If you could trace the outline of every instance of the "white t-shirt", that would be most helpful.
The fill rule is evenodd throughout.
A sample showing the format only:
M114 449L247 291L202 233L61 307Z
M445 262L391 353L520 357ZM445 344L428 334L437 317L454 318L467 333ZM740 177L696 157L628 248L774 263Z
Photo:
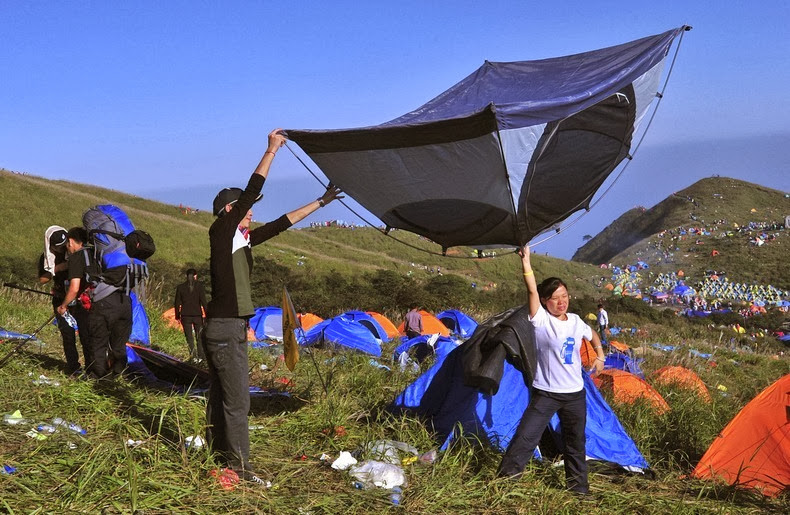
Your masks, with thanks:
M582 390L584 385L581 367L580 349L582 344L582 337L592 341L592 330L577 314L567 313L567 320L563 321L549 314L541 305L534 317L529 317L535 329L537 357L536 374L533 383L533 387L545 391L556 393L574 393Z

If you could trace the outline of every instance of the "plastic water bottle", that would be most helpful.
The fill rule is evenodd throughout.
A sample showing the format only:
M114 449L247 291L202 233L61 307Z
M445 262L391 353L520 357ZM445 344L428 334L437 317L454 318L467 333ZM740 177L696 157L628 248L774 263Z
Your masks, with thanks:
M57 428L53 426L48 424L39 424L36 428L36 430L40 433L48 433L50 434L55 432Z
M78 325L76 319L66 310L63 315L62 315L64 319L72 329L76 330L78 329Z
M64 426L68 429L79 434L84 435L88 432L76 424L67 422L61 418L53 418L53 424L60 426Z
M402 489L399 487L394 487L391 489L391 493L389 497L390 501L395 505L400 505L400 504L402 500Z
M563 345L562 351L564 358L564 364L573 364L573 350L575 343L575 339L572 337L568 337Z

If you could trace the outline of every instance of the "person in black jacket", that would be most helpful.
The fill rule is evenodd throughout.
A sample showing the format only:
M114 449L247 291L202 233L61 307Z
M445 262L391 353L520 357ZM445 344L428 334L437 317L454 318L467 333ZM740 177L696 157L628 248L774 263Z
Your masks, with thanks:
M248 414L250 405L249 388L249 369L247 347L247 325L254 312L250 282L253 262L251 248L273 237L340 196L340 189L330 185L321 197L262 226L250 229L253 204L261 198L261 190L275 155L285 142L285 137L279 128L268 134L268 146L245 189L225 188L218 193L213 202L213 211L216 218L209 230L210 249L211 299L208 305L206 327L202 335L210 377L210 385L207 406L207 440L212 447L242 479L261 485L267 485L253 470L249 461L249 441Z
M193 267L186 271L187 281L177 286L174 303L175 315L176 320L180 320L189 349L191 359L204 360L205 356L202 345L198 344L196 349L195 340L199 340L203 325L203 320L207 305L205 293L202 283L197 280L197 272Z
M66 297L66 288L69 278L66 246L67 240L67 230L54 225L48 231L48 235L45 239L48 248L40 256L38 268L39 283L44 284L52 282L52 304L56 314L57 325L62 337L67 373L75 376L80 374L81 368L76 343L76 331L56 309ZM86 348L87 332L87 324L82 324L79 332L84 352ZM83 355L84 359L88 362L92 359L90 355ZM72 311L72 315L76 314L77 306Z

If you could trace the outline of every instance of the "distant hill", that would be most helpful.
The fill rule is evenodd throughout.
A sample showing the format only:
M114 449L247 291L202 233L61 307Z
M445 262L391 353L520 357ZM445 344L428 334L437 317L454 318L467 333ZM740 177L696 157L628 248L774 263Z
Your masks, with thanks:
M790 215L790 201L783 192L744 181L721 177L709 177L673 194L650 209L633 209L625 213L578 250L571 260L593 264L610 263L622 265L642 260L653 266L659 266L671 270L699 271L724 269L734 278L740 277L742 281L773 284L786 289L790 287L790 277L787 256L790 249L790 230L764 230L777 238L759 247L751 243L764 229L743 230L750 223L761 224L784 223L785 216ZM695 234L697 229L711 234Z

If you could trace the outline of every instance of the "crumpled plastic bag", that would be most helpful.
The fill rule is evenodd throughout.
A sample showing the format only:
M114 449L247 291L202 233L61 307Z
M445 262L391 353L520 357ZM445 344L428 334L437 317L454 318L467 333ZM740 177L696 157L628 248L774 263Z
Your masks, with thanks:
M331 468L338 470L345 470L349 468L349 467L358 463L356 459L347 451L341 451L338 458L331 464Z
M407 370L414 373L419 372L419 364L410 357L408 353L404 351L399 355L398 360L399 368L401 372L406 372Z
M374 486L389 489L406 485L406 477L404 471L400 466L373 460L367 460L353 467L349 471L350 474L367 487Z
M368 444L365 448L369 457L391 464L400 464L401 460L399 456L398 451L410 453L415 456L419 456L419 451L414 447L403 442L388 440L378 440Z

